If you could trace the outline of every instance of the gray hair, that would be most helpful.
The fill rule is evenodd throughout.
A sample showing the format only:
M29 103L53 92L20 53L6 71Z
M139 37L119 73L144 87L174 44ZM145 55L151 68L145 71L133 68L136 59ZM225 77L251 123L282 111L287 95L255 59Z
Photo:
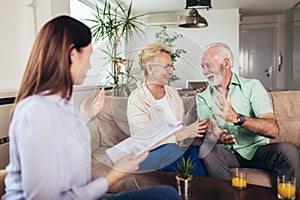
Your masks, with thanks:
M209 44L205 47L204 52L206 52L208 50L212 48L217 48L219 52L219 54L224 58L222 59L227 58L228 58L230 62L232 68L233 64L233 54L230 48L227 44L219 42L215 42L210 44Z

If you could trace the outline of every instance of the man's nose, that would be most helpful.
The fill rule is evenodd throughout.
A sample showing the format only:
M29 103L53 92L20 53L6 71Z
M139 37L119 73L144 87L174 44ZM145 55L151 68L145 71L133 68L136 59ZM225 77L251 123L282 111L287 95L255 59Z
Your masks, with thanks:
M167 70L168 74L172 75L173 73L173 67L169 67Z
M202 67L203 71L203 75L207 75L209 72L209 71L208 67L204 66Z

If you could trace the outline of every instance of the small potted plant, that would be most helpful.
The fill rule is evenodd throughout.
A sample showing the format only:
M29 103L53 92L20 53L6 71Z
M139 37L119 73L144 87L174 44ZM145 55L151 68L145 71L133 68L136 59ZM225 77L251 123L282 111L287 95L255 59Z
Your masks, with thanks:
M178 162L176 170L178 173L177 177L176 175L176 179L179 195L188 195L190 194L191 182L193 178L192 174L193 168L194 170L195 165L192 161L190 157L186 158L182 157L182 159Z

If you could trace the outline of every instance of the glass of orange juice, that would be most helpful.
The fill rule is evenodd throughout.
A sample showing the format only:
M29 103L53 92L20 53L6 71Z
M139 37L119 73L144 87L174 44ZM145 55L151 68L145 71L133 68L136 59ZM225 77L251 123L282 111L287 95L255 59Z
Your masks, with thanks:
M242 170L243 169L238 168L234 168L232 172L232 186L235 188L241 189L245 189L247 186L247 173Z
M296 178L294 177L283 175L281 175L277 177L277 195L279 199L290 200L291 200L295 199L296 195Z

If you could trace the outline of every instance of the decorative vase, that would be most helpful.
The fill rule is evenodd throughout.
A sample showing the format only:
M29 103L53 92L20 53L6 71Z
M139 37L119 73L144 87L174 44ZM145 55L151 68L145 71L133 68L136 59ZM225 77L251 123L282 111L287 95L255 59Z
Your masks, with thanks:
M188 176L189 177L185 179L183 178L179 175L177 175L176 178L177 187L179 195L183 196L187 196L191 194L191 189L192 179L193 179L192 175Z

